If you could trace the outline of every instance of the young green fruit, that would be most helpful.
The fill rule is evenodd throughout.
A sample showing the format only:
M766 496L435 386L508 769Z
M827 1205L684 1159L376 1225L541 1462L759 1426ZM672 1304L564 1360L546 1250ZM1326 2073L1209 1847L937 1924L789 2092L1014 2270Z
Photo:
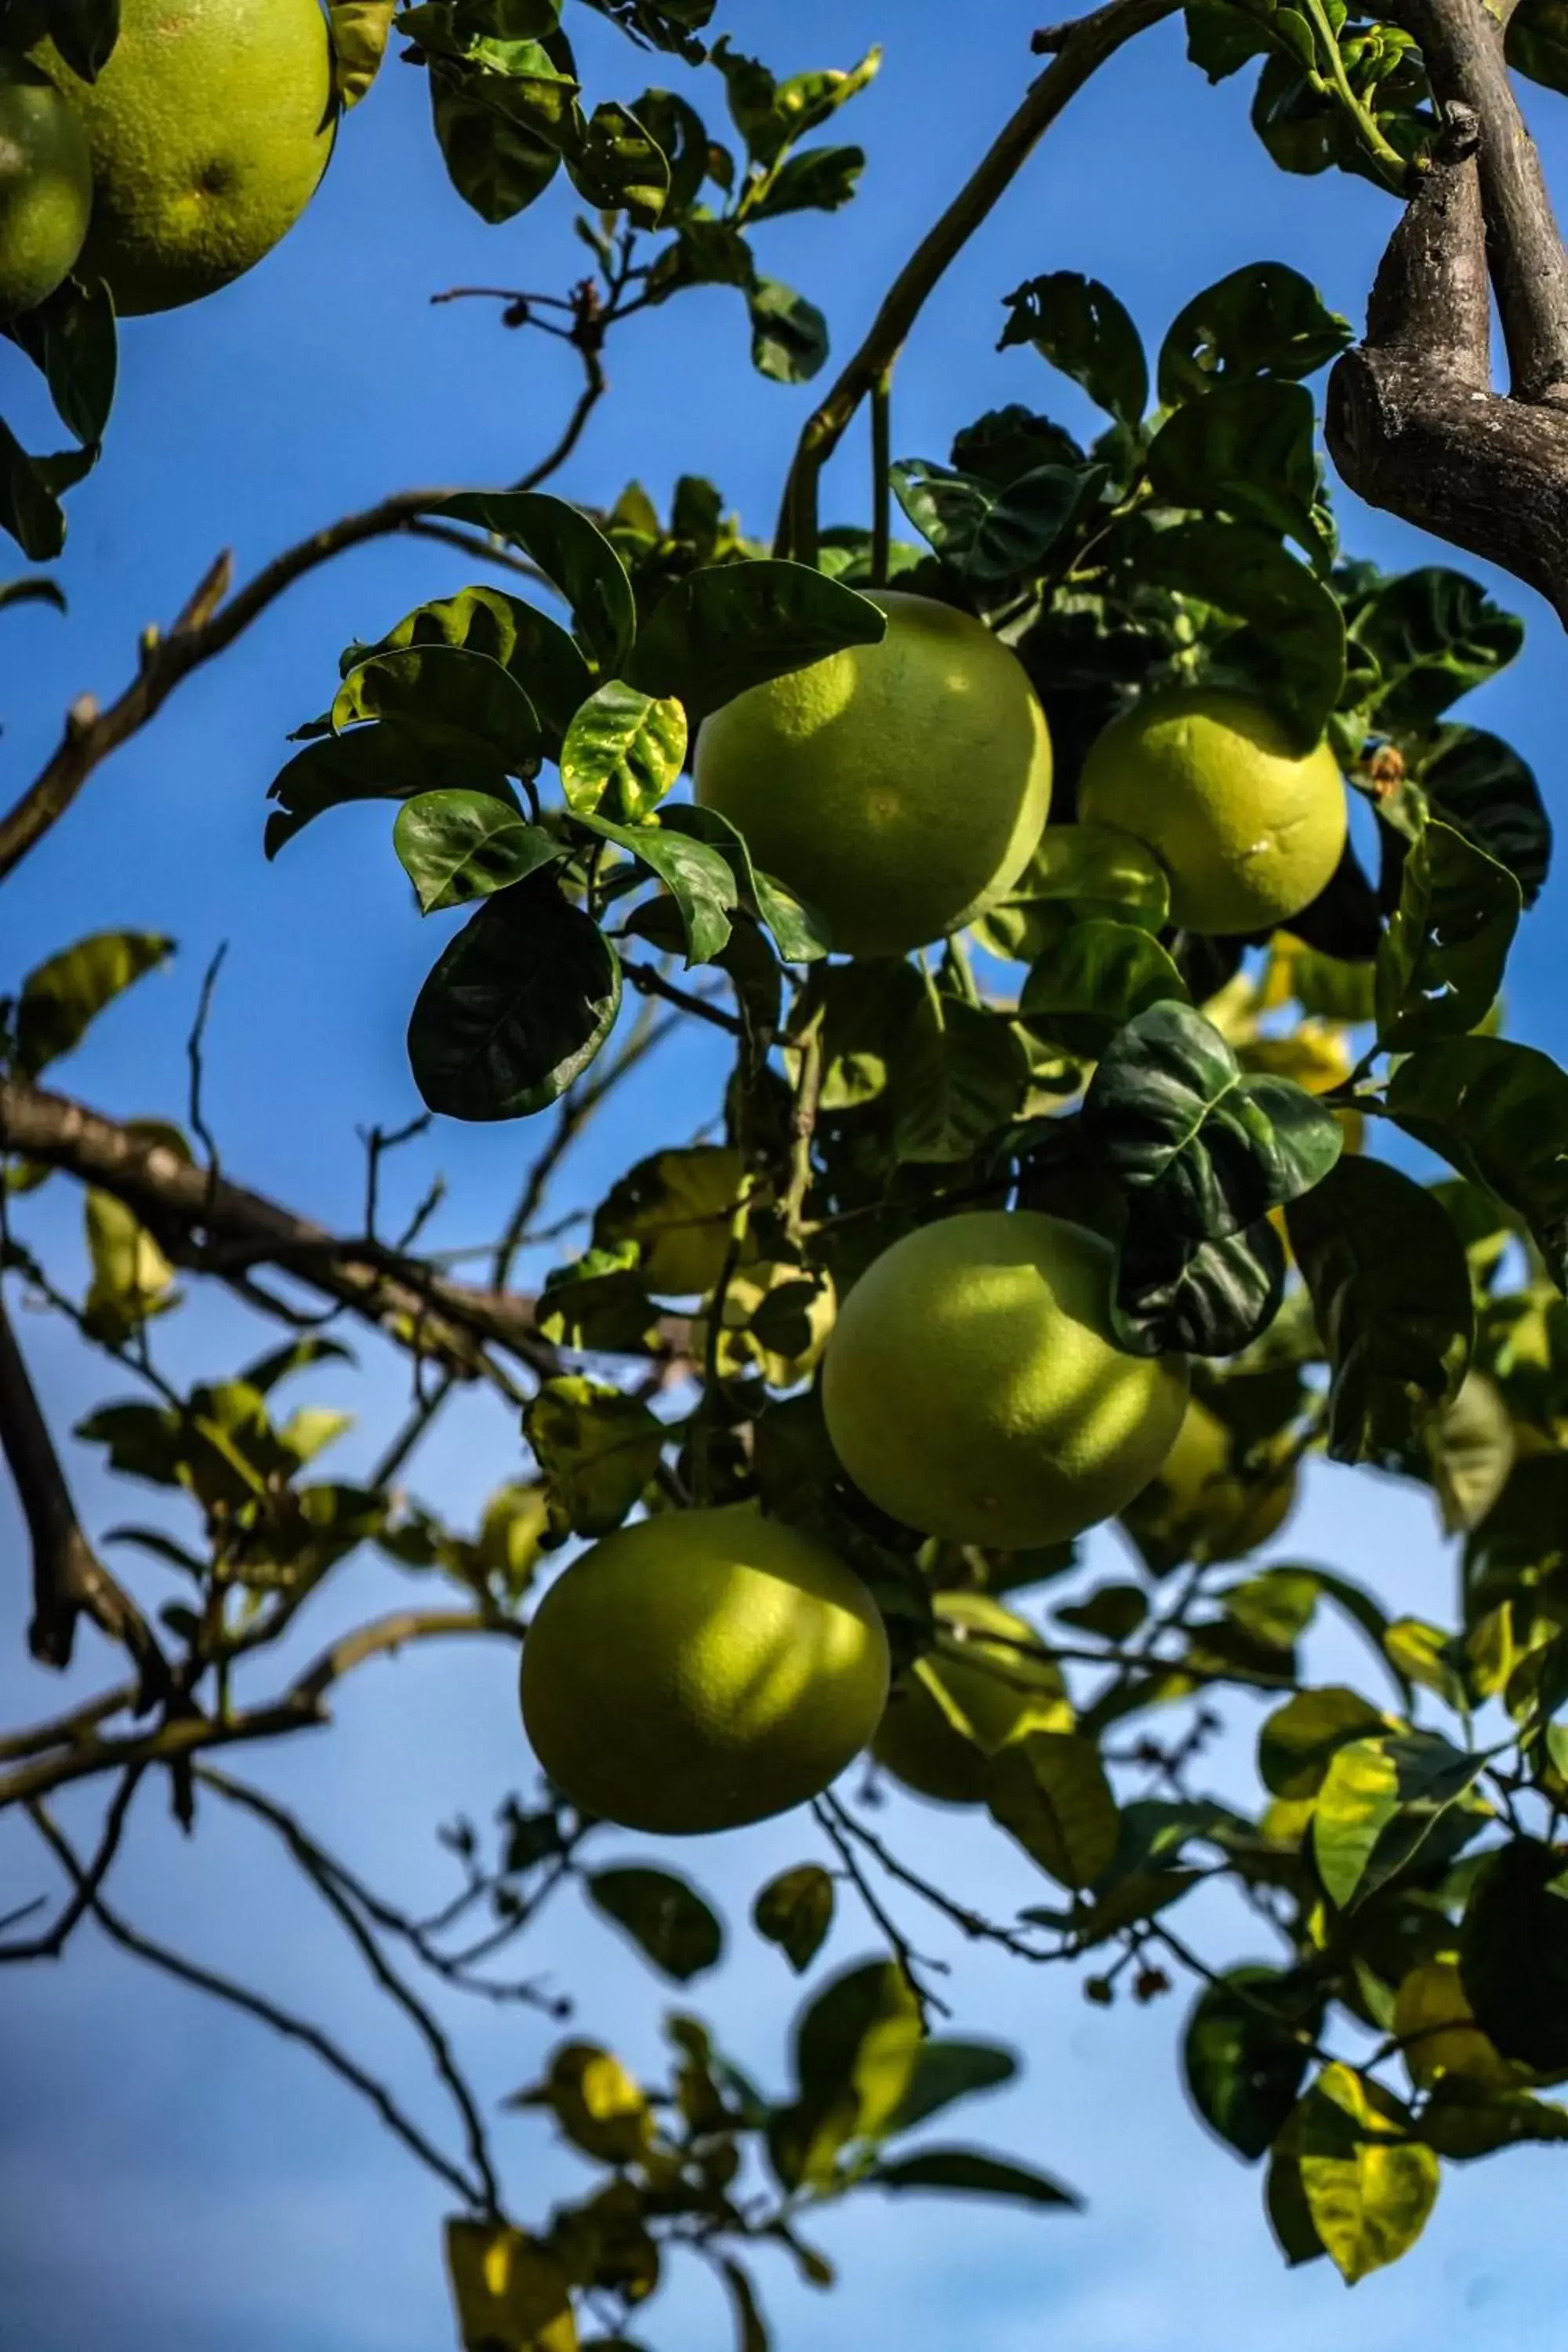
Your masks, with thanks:
M1117 1513L1156 1473L1177 1433L1188 1394L1184 1358L1136 1358L1117 1348L1110 1314L1114 1255L1109 1244L1086 1229L1038 1213L979 1212L947 1218L904 1237L875 1261L844 1301L823 1365L823 1402L828 1433L844 1468L881 1510L930 1536L1012 1549L1055 1542Z
M1192 1557L1219 1563L1241 1559L1272 1538L1283 1526L1296 1501L1298 1479L1294 1466L1245 1475L1238 1465L1236 1446L1226 1424L1197 1397L1191 1398L1173 1445L1151 1484L1121 1513L1122 1521L1149 1555L1158 1572Z
M1052 754L1044 714L1020 663L978 619L930 600L888 590L873 595L889 619L882 643L843 649L805 668L745 692L708 718L699 735L694 773L697 799L738 824L760 869L777 877L826 917L836 950L860 956L900 955L961 928L1016 878L1037 846L1049 808Z
M87 133L95 183L93 215L81 262L84 275L105 278L121 314L163 311L209 295L260 261L293 226L315 192L332 149L331 60L327 22L319 0L123 0L120 37L110 58L94 84L81 82L47 43L37 56L77 109Z
M70 274L86 236L92 201L91 169L85 135L72 109L44 75L25 60L0 55L0 317L14 317L43 302Z
M1345 787L1334 754L1325 742L1302 755L1267 708L1237 693L1193 689L1142 699L1106 729L1089 751L1079 786L1078 811L1082 822L1119 828L1141 839L1159 857L1171 880L1171 919L1184 929L1207 936L1268 931L1307 908L1330 882L1343 852L1348 824Z
M862 1581L832 1554L785 1524L742 1506L666 1514L613 1533L572 1564L550 1589L527 1631L521 1676L523 1724L541 1767L578 1807L635 1830L689 1835L740 1826L784 1811L822 1792L872 1736L887 1701L889 1664L882 1622Z
M1027 1623L982 1593L954 1592L934 1596L938 1644L896 1683L871 1748L874 1756L895 1779L924 1797L952 1804L977 1804L984 1800L987 1759L1009 1739L1026 1729L1070 1730L1073 1717L1059 1670Z

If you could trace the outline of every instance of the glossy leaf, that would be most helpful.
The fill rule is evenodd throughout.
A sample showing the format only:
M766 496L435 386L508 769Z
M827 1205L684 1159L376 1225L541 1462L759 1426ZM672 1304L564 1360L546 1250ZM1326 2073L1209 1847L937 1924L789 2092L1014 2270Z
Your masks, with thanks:
M465 493L443 501L430 510L451 520L472 524L519 547L546 574L570 608L577 642L605 675L621 675L636 633L636 609L630 580L614 547L588 517L566 501L542 492L508 491L496 493Z
M670 192L670 163L651 132L628 108L616 100L597 105L589 118L579 141L567 151L567 165L574 186L587 203L603 211L624 211L633 226L646 229L658 226Z
M495 772L518 774L542 749L539 719L531 701L507 670L485 655L447 646L414 646L373 656L354 667L342 684L332 707L331 723L335 735L362 721L380 721L416 731L420 741L446 761L468 764L475 778Z
M607 1384L575 1375L543 1381L524 1410L521 1427L545 1482L552 1528L557 1535L602 1536L618 1528L657 1475L668 1431L640 1399Z
M587 1875L584 1890L595 1907L619 1925L659 1972L683 1984L717 1965L723 1953L723 1931L720 1921L705 1900L684 1881L664 1871L628 1867L600 1870Z
M1429 820L1404 861L1400 900L1378 952L1376 1013L1379 1042L1396 1052L1472 1030L1484 1021L1498 995L1521 909L1521 887L1510 872L1450 826Z
M802 564L758 560L700 569L667 593L642 630L629 674L632 684L658 698L675 697L683 704L692 725L748 689L855 646L879 644L886 634L887 617L868 599Z
M731 936L731 911L739 903L735 878L728 864L716 849L679 831L654 825L618 825L579 813L578 823L633 855L661 880L677 904L685 931L689 965L710 961L722 950Z
M564 845L545 829L526 823L511 804L482 793L449 790L418 794L404 804L394 825L394 847L419 898L422 912L428 913L460 906L510 886L565 856Z
M804 1864L781 1873L759 1892L752 1907L752 1921L758 1934L781 1950L796 1975L804 1972L820 1948L831 1927L835 1906L834 1882L828 1873L816 1864Z
M1287 1273L1286 1254L1271 1223L1265 1219L1221 1239L1192 1240L1164 1227L1163 1196L1156 1186L1133 1207L1119 1250L1113 1312L1119 1344L1131 1352L1145 1356L1173 1350L1213 1357L1237 1354L1261 1336L1274 1321L1283 1297Z
M87 82L93 82L110 58L119 39L122 0L49 0L47 20L50 37L71 70Z
M620 1005L620 963L593 920L564 899L549 874L540 873L488 900L447 949L426 982L414 1008L408 1036L410 1061L422 1097L431 1108L459 1118L483 1121L528 1116L553 1102L593 1060L611 1030Z
M555 71L541 49L535 73L502 75L455 60L434 57L428 66L435 131L453 186L481 219L495 226L510 220L542 196L561 165L563 144L573 133L576 84Z
M1327 2067L1302 2104L1292 2127L1292 2141L1313 2229L1349 2284L1402 2257L1421 2234L1436 2200L1439 2174L1436 2156L1408 2136L1407 2119L1388 2094L1345 2065Z
M679 777L688 749L687 716L679 701L655 698L616 678L602 684L575 713L567 730L560 758L562 786L569 805L577 814L593 814L607 800L606 815L627 824L650 814Z
M1068 1053L1091 1058L1102 1052L1125 1024L1161 1001L1188 1002L1188 991L1173 961L1149 931L1121 921L1091 919L1070 923L1043 948L1031 965L1019 1001L1019 1013L1033 1034Z
M484 584L417 607L378 644L356 646L344 659L345 673L368 656L408 646L446 645L489 656L510 672L528 696L539 717L546 755L555 758L571 719L592 692L593 680L584 655L565 630L527 604L500 589Z
M1158 396L1165 407L1202 394L1217 383L1258 376L1297 383L1328 363L1353 340L1350 322L1327 309L1316 289L1296 270L1280 262L1262 262L1231 272L1184 305L1168 330L1158 361Z
M1031 279L1005 299L1011 315L1001 340L1001 348L1029 343L1051 364L1080 384L1095 403L1131 431L1140 425L1148 398L1148 373L1141 339L1125 308L1101 282L1068 270Z
M1312 1819L1313 1851L1320 1877L1331 1899L1342 1909L1360 1896L1369 1895L1412 1859L1446 1810L1468 1791L1484 1766L1485 1757L1464 1753L1434 1734L1415 1732L1352 1741L1335 1749L1318 1795Z
M1491 1037L1466 1036L1419 1048L1395 1069L1387 1089L1388 1108L1401 1126L1525 1219L1560 1289L1568 1286L1568 1076L1550 1057L1531 1047Z
M1332 1370L1329 1452L1339 1462L1400 1460L1423 1420L1457 1395L1470 1358L1475 1326L1469 1269L1458 1234L1439 1198L1390 1165L1359 1155L1347 1155L1318 1187L1286 1211L1291 1244L1312 1297L1314 1315Z
M113 302L102 281L68 278L47 300L7 323L7 330L44 373L57 414L84 449L96 450L104 436L115 394L118 365L117 334Z
M716 849L730 867L738 887L739 901L772 935L779 954L786 962L810 962L824 958L832 945L826 920L773 877L757 871L738 829L718 812L686 803L667 804L660 815L664 831L679 831Z
M1003 485L920 460L909 460L892 467L892 487L906 516L963 583L981 594L1001 583L1036 576L1053 546L1107 478L1105 468L1044 465Z
M76 1048L100 1013L138 979L161 967L174 952L174 941L158 933L107 931L90 935L37 966L24 980L15 1014L16 1064L22 1074L32 1078Z
M368 724L308 742L279 772L268 796L279 804L268 816L264 838L265 856L270 860L316 817L331 808L370 800L404 801L422 793L449 789L488 789L498 796L509 793L502 754L445 733L427 734L419 725L405 720L395 725Z
M1146 583L1164 586L1213 606L1244 625L1222 646L1226 667L1247 675L1306 751L1319 742L1340 698L1345 675L1344 624L1340 605L1327 586L1284 550L1275 536L1253 522L1201 520L1178 523L1154 535L1140 560Z
M1373 708L1378 727L1387 731L1429 729L1452 703L1514 659L1523 641L1523 622L1500 609L1476 582L1450 569L1428 566L1383 582L1352 618L1352 642L1373 656L1381 678Z

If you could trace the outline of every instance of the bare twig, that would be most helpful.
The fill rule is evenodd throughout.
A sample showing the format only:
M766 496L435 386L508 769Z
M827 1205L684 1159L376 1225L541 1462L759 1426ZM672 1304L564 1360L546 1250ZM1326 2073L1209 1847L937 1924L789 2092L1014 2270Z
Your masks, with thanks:
M106 1692L72 1711L49 1721L0 1738L0 1762L18 1760L76 1744L88 1737L100 1723L130 1709L138 1697L138 1685L128 1682Z
M935 1909L970 1940L994 1942L1016 1957L1041 1963L1066 1956L1066 1951L1043 1948L1017 1932L987 1918L956 1901L900 1861L888 1847L829 1792L820 1801L842 1832L853 1837L870 1853L885 1873Z
M919 1970L926 1969L947 1974L946 1963L919 1957L884 1906L862 1869L854 1850L841 1830L836 1813L822 1799L813 1801L812 1813L839 1857L845 1872L876 1926L886 1940L918 2008L923 2030L929 2031L932 2014L945 2017L951 2014L949 2006L924 1985Z
M78 1924L89 1908L118 1853L131 1805L141 1778L141 1767L128 1769L109 1811L99 1846L54 1925L43 1934L26 1941L0 1947L0 1963L58 1958Z
M625 981L641 994L657 997L731 1034L739 1036L742 1025L740 1020L714 1003L711 999L685 991L668 980L658 969L623 959L622 969Z

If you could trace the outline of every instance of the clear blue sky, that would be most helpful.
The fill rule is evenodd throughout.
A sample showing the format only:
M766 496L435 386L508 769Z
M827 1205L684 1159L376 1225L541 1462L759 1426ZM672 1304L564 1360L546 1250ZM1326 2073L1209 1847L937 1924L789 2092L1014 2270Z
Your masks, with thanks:
M500 331L487 307L426 308L429 293L463 279L564 286L580 262L563 192L505 231L486 231L447 188L427 126L424 79L394 63L360 114L307 221L262 269L198 310L130 325L107 464L72 502L68 622L26 610L0 626L0 798L30 776L75 693L119 688L142 624L170 617L219 545L248 565L335 513L414 482L494 485L514 478L552 439L574 387L566 354ZM59 1075L81 1097L120 1115L181 1110L184 1039L206 958L230 942L210 1037L208 1110L230 1170L328 1220L354 1222L363 1183L355 1123L394 1123L416 1108L402 1047L405 1013L435 946L412 915L382 810L329 817L268 869L259 855L263 797L290 726L321 707L339 646L464 583L469 567L434 548L385 545L310 581L107 769L0 902L0 990L69 938L121 923L172 931L182 954ZM312 2061L142 1971L86 1930L59 1968L8 1974L0 1991L0 2336L9 2352L429 2352L451 2338L436 2242L442 2196ZM1349 2325L1361 2352L1556 2344L1562 2285L1539 2251L1561 2205L1557 2151L1525 2152L1451 2177L1422 2247L1345 2310L1327 2264L1288 2277L1266 2238L1256 2177L1205 2137L1185 2111L1173 2061L1180 2005L1091 2012L1067 1979L959 1951L952 1987L959 2026L1012 2037L1031 2053L1027 2079L965 2126L1070 2179L1090 2200L1082 2220L865 2203L819 2233L845 2267L840 2293L819 2301L772 2264L764 2279L785 2352L899 2345L1027 2352L1048 2337L1083 2352L1313 2352ZM1287 259L1356 318L1394 210L1361 182L1283 180L1253 142L1239 84L1209 91L1167 26L1115 63L1058 128L928 312L899 382L896 450L941 457L955 425L1010 397L1079 413L1027 352L995 353L1000 297L1030 273L1071 267L1106 278L1153 337L1192 292L1243 262ZM727 0L721 21L783 68L844 64L883 39L885 74L843 125L872 155L863 197L847 215L782 224L763 260L824 304L840 352L1021 90L1036 1ZM434 1824L530 1783L506 1659L470 1650L382 1666L346 1695L336 1732L249 1757L244 1767L388 1886L416 1899L444 1888ZM661 498L681 470L709 471L754 530L765 530L808 397L752 375L738 297L716 289L633 324L611 352L616 390L560 487L601 500L637 474ZM308 1900L246 1830L211 1818L187 1844L152 1801L136 1822L117 1889L127 1912L327 2019L428 2118L438 2115L426 2075ZM1278 1556L1334 1561L1405 1608L1442 1611L1453 1575L1420 1496L1322 1470ZM726 1911L742 1962L714 1981L709 2004L737 2056L776 2081L794 1988L775 1957L745 1948L748 1896L770 1869L810 1853L810 1827L795 1819L679 1855ZM582 2025L651 2063L662 1992L606 1932L563 1908L548 1952L583 1987ZM410 1202L439 1165L454 1181L442 1241L483 1239L510 1201L527 1132L446 1128L400 1162L393 1184ZM1563 662L1559 627L1535 598L1498 583L1532 625L1526 656L1472 710L1520 745L1557 803ZM581 1155L573 1197L591 1201L636 1150L682 1139L710 1109L713 1065L700 1048L658 1072ZM459 1518L516 1465L514 1432L482 1403L453 1417L415 1483ZM1031 1899L1033 1881L969 1820L910 1811L901 1834L983 1905ZM9 1722L53 1710L61 1688L25 1660L24 1549L9 1494L0 1496L0 1715ZM1548 1042L1563 978L1557 881L1525 926L1510 1010L1518 1032ZM531 2077L551 2032L529 2017L458 2011L453 2031L492 2094ZM123 1386L45 1320L24 1327L48 1401L63 1423ZM663 2352L720 2352L731 2326L705 2277L679 2278L638 2333ZM168 1328L163 1353L177 1377L222 1370L250 1340L238 1312L205 1299ZM574 2176L533 2120L502 2119L500 2143L517 2210L539 2211ZM361 1404L367 1429L340 1457L363 1465L401 1393L398 1369L370 1353L366 1382L321 1376L300 1394ZM1393 568L1442 558L1428 541L1340 499L1347 543ZM309 1640L406 1590L388 1567L359 1563L321 1609ZM596 90L633 95L643 79L626 46L587 19L578 29ZM0 1911L49 1884L23 1828L0 1823ZM75 1196L58 1183L26 1207L25 1231L77 1265ZM0 347L0 411L43 446L45 414L17 357ZM89 1454L71 1457L85 1513L100 1529L128 1513ZM834 512L864 517L866 467L855 436L831 477ZM1568 179L1563 101L1532 94L1549 167ZM86 1695L108 1671L90 1637L68 1687ZM833 1947L846 1959L873 1941L851 1920Z

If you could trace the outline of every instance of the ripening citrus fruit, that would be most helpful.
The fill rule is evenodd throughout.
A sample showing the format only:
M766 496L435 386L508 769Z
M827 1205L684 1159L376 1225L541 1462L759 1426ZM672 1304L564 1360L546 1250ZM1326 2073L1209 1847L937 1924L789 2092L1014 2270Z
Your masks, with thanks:
M1326 742L1303 756L1263 705L1236 693L1197 689L1155 696L1139 703L1106 729L1089 751L1079 787L1079 816L1087 823L1115 827L1137 836L1159 857L1170 877L1172 920L1198 934L1242 934L1266 930L1298 914L1321 894L1339 864L1347 835L1347 796L1337 761Z
M1147 1488L1121 1515L1127 1527L1154 1555L1159 1567L1194 1557L1219 1563L1240 1559L1277 1535L1294 1506L1298 1482L1295 1467L1242 1475L1231 1433L1220 1417L1197 1397L1191 1398L1172 1449Z
M521 1691L525 1727L540 1765L577 1806L635 1830L682 1835L740 1826L784 1811L821 1792L872 1736L886 1704L889 1659L880 1618L862 1581L833 1555L789 1526L741 1506L668 1514L613 1533L572 1564L546 1594L524 1641Z
M321 0L124 0L118 46L95 84L80 82L47 45L38 55L82 117L92 161L96 193L82 270L106 279L122 314L164 310L207 296L261 260L294 225L314 193L331 154L333 125L331 48Z
M837 950L859 956L901 954L956 929L1017 877L1037 845L1049 807L1052 755L1044 715L1021 664L979 620L931 600L885 590L872 597L889 617L882 643L843 649L805 668L745 692L710 716L700 731L694 772L697 799L739 825L757 863L825 915Z
M85 239L92 200L91 170L85 136L72 109L43 75L25 61L0 56L0 317L16 316L44 301L69 274Z
M1132 1357L1116 1347L1110 1315L1113 1251L1089 1230L1038 1213L978 1212L943 1219L901 1239L875 1261L844 1301L823 1364L823 1400L828 1433L844 1468L877 1506L915 1529L948 1539L1017 1549L1058 1540L1114 1514L1148 1483L1174 1441L1187 1397L1184 1359Z
M1070 1730L1073 1719L1060 1672L1029 1625L983 1593L956 1592L938 1594L932 1602L939 1630L937 1646L896 1683L872 1747L874 1757L902 1784L931 1799L956 1804L980 1803L984 1795L987 1759L1010 1738L1025 1729Z

